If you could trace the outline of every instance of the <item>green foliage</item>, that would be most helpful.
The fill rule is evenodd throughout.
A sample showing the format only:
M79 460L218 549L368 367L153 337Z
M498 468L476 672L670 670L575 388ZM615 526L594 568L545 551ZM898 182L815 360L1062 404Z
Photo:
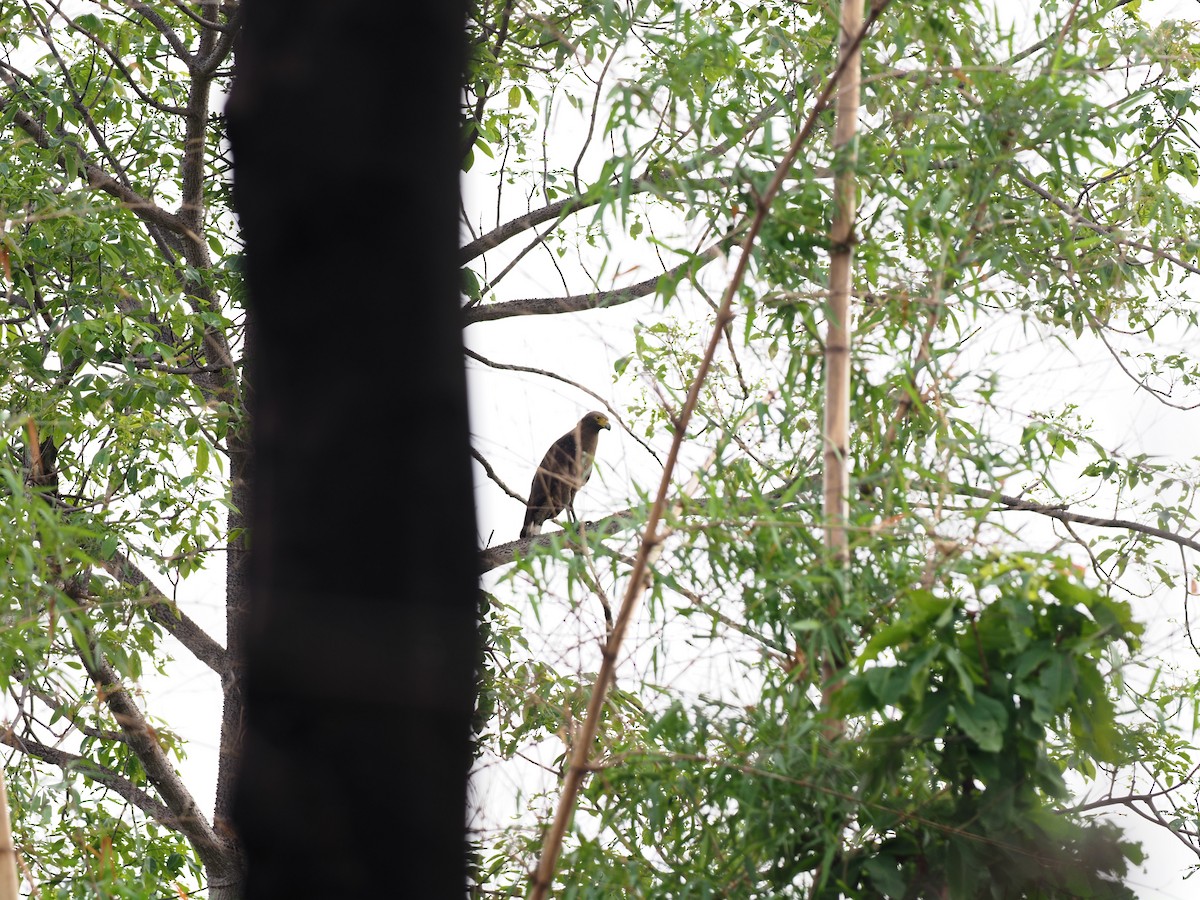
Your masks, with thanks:
M153 820L132 814L88 778L87 767L81 765L54 776L41 775L34 766L22 766L8 783L13 817L20 825L17 837L26 858L36 861L41 896L69 898L161 896L168 891L188 890L187 885L203 882L199 858L179 835L157 824ZM115 767L137 777L137 767L126 752L124 761L106 758L99 762L107 768Z
M22 859L38 897L141 897L194 894L205 882L199 856L154 786L124 728L86 668L103 663L135 698L139 683L170 660L162 616L172 603L148 579L175 586L239 540L225 520L234 502L227 454L241 421L237 371L223 365L215 348L222 343L240 358L243 327L237 233L230 205L227 148L208 93L228 90L228 48L213 55L213 72L199 74L200 52L214 52L213 31L202 41L200 16L176 3L153 3L120 12L103 3L73 4L73 20L41 4L6 4L0 16L0 40L5 58L0 165L0 420L5 445L0 453L0 555L0 680L10 696L6 765ZM160 721L151 735L170 767L185 755L181 739ZM38 482L37 445L48 479Z
M604 721L555 884L568 897L1131 897L1142 849L1103 813L1132 805L1200 853L1193 768L1197 681L1189 658L1177 668L1160 663L1148 597L1176 612L1194 582L1197 462L1121 445L1082 398L1060 396L1053 374L1014 368L1002 348L1024 342L1107 355L1128 389L1181 411L1200 403L1191 280L1200 270L1194 129L1200 36L1190 23L1144 21L1136 4L1040 4L1030 20L1008 21L1001 3L889 4L865 41L858 136L848 566L831 562L824 542L822 411L833 176L847 164L829 148L833 111L825 108L768 209L709 379L702 386L667 514L668 536ZM512 284L525 268L540 287L560 280L567 296L620 284L623 267L672 271L630 318L606 387L627 413L629 459L631 485L612 488L614 506L642 522L674 423L706 351L714 307L777 165L836 63L836 4L647 1L628 4L477 4L470 24L473 58L463 128L480 154L464 156L473 183L502 188L466 213L479 245L466 280L469 302L483 306L530 294ZM492 726L480 745L481 767L523 773L513 816L479 833L478 894L525 895L607 629L601 620L624 593L637 531L591 536L585 552L566 537L531 551L492 585L509 639L494 649ZM1158 790L1171 815L1138 803ZM556 270L538 271L535 248Z

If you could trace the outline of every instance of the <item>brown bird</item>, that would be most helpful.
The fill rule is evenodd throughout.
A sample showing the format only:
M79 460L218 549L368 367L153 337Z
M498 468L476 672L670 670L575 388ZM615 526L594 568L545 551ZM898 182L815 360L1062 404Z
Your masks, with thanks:
M551 445L537 469L532 482L523 526L520 534L521 538L541 534L542 523L553 518L565 509L571 521L575 521L573 502L576 494L590 478L597 447L599 429L611 429L609 418L603 413L594 411L586 414L573 429L562 436Z

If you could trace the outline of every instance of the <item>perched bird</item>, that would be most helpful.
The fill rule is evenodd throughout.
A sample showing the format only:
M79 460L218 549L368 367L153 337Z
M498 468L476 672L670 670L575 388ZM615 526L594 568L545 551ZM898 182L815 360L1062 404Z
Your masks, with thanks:
M594 411L586 414L573 429L562 436L551 445L538 467L531 485L525 518L520 534L521 538L540 534L543 522L556 516L565 509L571 521L575 520L573 504L576 493L589 479L593 466L600 429L611 429L609 418L603 413Z

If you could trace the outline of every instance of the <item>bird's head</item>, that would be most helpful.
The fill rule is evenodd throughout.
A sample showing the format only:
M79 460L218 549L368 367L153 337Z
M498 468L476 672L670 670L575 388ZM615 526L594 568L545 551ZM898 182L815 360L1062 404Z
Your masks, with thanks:
M583 420L584 427L587 427L597 432L601 429L611 430L610 418L606 414L596 411L588 413Z

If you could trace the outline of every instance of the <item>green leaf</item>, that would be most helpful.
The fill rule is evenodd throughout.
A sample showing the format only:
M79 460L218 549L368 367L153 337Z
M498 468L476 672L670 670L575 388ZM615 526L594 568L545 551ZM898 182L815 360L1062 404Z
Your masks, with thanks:
M209 463L209 448L207 440L201 439L196 445L195 470L197 474L202 475L207 471Z
M986 694L975 692L973 700L962 699L955 701L952 705L955 720L964 733L976 743L984 752L999 753L1003 746L1003 735L1008 722L1008 707Z
M119 545L119 541L116 535L108 534L102 539L100 550L100 558L108 560L113 558Z

